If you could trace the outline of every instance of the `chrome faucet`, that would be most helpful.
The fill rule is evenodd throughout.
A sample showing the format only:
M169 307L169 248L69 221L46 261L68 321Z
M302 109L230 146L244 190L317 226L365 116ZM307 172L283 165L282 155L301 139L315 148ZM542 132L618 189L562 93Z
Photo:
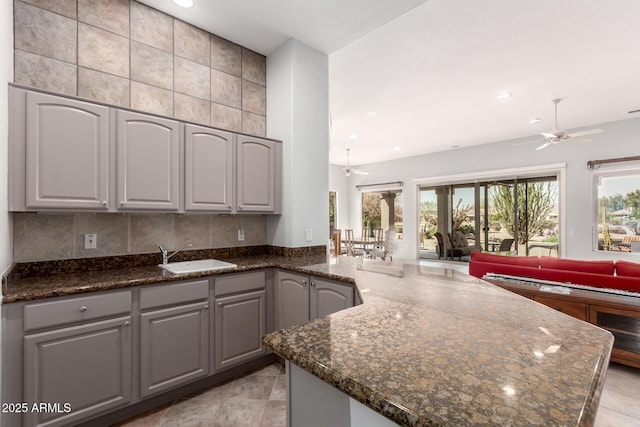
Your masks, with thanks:
M192 247L191 243L188 244L174 251L172 254L168 255L168 250L164 248L159 244L157 244L158 248L159 248L161 253L162 253L162 264L165 265L168 263L168 260L179 252L187 248Z

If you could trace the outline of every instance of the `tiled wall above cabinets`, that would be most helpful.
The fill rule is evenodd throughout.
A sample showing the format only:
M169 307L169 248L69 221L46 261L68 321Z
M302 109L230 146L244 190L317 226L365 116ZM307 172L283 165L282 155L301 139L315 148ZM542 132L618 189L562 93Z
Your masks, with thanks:
M258 136L266 136L266 58L261 55L132 0L62 0L58 1L16 0L14 4L15 57L15 82L59 93L81 97L109 104Z

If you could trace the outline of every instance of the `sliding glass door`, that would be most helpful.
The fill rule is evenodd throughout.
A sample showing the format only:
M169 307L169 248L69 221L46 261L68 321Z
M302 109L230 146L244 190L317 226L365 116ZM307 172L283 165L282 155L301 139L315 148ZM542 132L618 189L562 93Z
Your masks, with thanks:
M468 253L472 250L479 250L507 255L550 255L557 256L559 245L559 234L557 212L557 181L555 177L543 177L539 178L513 179L494 181L420 188L420 240L419 249L421 258L454 258L462 260L469 260Z

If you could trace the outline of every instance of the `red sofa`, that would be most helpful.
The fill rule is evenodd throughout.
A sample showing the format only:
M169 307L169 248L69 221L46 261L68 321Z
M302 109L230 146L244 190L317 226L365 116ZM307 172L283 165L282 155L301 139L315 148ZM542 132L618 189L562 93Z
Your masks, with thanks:
M482 252L472 252L469 267L469 274L476 277L481 278L487 273L492 273L523 277L604 288L609 288L640 292L640 264L621 260L616 261L608 260L577 260L543 256L529 256L525 257L496 255Z

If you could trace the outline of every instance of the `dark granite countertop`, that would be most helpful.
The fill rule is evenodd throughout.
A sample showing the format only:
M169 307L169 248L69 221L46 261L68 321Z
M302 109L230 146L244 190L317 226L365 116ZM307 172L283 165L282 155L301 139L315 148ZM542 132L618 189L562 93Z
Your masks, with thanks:
M337 261L304 268L322 275L352 278L363 296L363 304L302 325L269 334L262 340L268 348L398 424L412 426L494 426L501 425L580 426L593 424L613 342L613 336L608 332L453 269L425 267L418 262L363 262L341 257Z
M329 258L318 250L284 255L257 250L249 253L225 252L201 253L193 259L213 257L237 264L237 269L178 275L171 274L154 264L156 255L142 256L133 263L128 259L108 259L112 268L100 268L100 261L86 264L79 262L72 268L66 263L49 263L21 266L3 279L3 303L9 303L161 283L264 268L281 268L354 284L363 304L302 325L269 334L262 340L268 348L400 425L420 426L435 425L558 425L569 426L593 424L613 340L610 333L455 270L422 266L418 261L394 262L359 261L347 257Z

